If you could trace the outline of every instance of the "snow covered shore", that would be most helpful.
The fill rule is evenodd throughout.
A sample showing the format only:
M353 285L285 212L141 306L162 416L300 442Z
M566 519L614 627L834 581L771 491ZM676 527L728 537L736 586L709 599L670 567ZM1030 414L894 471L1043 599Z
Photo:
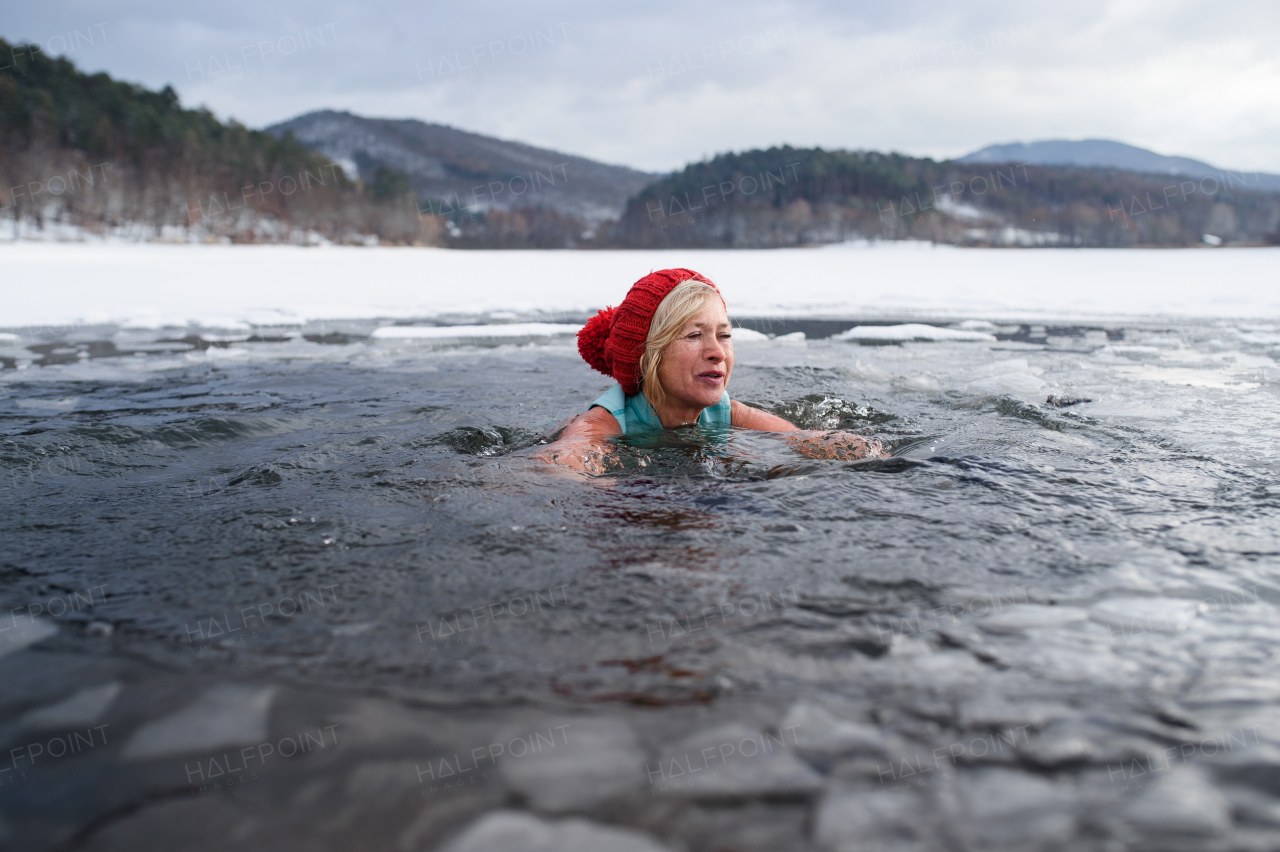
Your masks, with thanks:
M655 268L691 266L719 282L737 316L944 317L995 319L1110 319L1165 316L1260 319L1280 319L1280 248L1143 250L989 250L897 243L780 250L566 251L466 251L414 248L19 243L0 247L0 261L10 285L0 309L0 327L108 322L143 327L182 326L225 327L355 318L426 319L447 314L516 319L516 315L581 313L619 301L632 282Z

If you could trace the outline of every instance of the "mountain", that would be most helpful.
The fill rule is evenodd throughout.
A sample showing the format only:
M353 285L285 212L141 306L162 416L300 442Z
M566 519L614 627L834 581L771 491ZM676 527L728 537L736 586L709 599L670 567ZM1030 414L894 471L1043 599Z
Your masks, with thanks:
M1212 177L1220 181L1233 180L1238 184L1257 191L1280 192L1280 175L1252 172L1231 172L1194 159L1162 155L1149 150L1111 140L1048 140L1029 143L1013 143L992 145L958 159L963 163L1017 163L1087 167L1114 168L1132 172L1165 175L1183 175L1196 178Z
M0 220L6 238L77 236L89 232L172 241L401 243L467 248L762 247L805 245L859 238L928 240L968 245L1083 246L1280 245L1280 193L1259 191L1262 176L1223 172L1187 159L1175 161L1115 143L1049 143L988 149L957 162L864 151L781 148L725 154L662 177L420 121L369 119L338 112L311 113L260 132L183 106L170 86L156 92L100 74L83 74L68 60L0 40L0 52L14 71L0 76ZM1030 158L1087 155L1090 165L1041 165ZM1117 160L1116 150L1148 158ZM1108 150L1109 165L1095 165Z
M541 209L580 221L588 228L621 215L629 199L659 176L589 159L416 120L367 118L344 112L326 110L309 113L266 128L266 132L282 137L287 130L302 143L340 163L353 176L369 184L378 174L403 173L419 201L421 213L448 219L455 230L491 211Z
M1215 179L1145 174L1111 168L943 161L874 152L783 148L727 154L694 164L647 187L630 204L614 230L613 244L641 248L763 248L838 242L854 239L915 239L964 245L1125 247L1215 244L1257 245L1280 244L1280 194L1253 191Z
M0 77L0 188L0 216L16 238L47 231L71 237L87 232L111 233L135 239L301 242L333 241L368 243L374 238L402 243L439 241L439 226L418 216L407 195L392 188L364 187L349 180L328 160L294 140L277 138L232 122L222 123L206 110L183 109L172 87L156 92L100 74L86 75L64 58L51 58L34 45L11 45L0 38L0 52L15 70Z

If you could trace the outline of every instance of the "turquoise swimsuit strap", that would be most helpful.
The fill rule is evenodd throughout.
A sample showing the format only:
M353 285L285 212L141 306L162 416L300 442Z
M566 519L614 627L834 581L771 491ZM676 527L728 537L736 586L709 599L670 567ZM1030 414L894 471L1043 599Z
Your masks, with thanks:
M618 383L608 390L588 407L599 406L610 412L616 419L624 435L628 434L660 432L665 428L643 393L628 397ZM731 403L727 390L716 404L705 409L699 414L698 425L704 427L731 426Z

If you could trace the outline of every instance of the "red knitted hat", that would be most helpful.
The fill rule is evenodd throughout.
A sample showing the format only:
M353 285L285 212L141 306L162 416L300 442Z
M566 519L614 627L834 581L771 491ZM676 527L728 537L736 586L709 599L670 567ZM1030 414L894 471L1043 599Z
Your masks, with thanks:
M640 388L640 366L653 315L664 298L680 283L692 279L709 285L719 293L713 282L692 270L677 268L654 272L637 281L619 306L606 308L590 319L577 335L579 352L585 361L594 369L617 380L627 395L636 395Z

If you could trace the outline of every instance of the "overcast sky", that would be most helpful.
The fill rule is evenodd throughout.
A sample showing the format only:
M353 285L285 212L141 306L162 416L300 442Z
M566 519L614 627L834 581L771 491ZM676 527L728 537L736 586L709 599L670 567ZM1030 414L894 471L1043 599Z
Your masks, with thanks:
M1280 172L1280 4L1272 0L1075 0L1068 2L904 0L898 3L736 0L731 2L400 2L396 0L224 0L200 3L165 0L40 0L6 5L0 35L65 55L81 67L157 88L171 83L187 106L206 105L218 115L259 128L315 109L334 108L374 117L417 118L649 170L668 170L715 153L781 144L884 150L939 157L958 156L992 143L1060 138L1109 138L1230 168Z

